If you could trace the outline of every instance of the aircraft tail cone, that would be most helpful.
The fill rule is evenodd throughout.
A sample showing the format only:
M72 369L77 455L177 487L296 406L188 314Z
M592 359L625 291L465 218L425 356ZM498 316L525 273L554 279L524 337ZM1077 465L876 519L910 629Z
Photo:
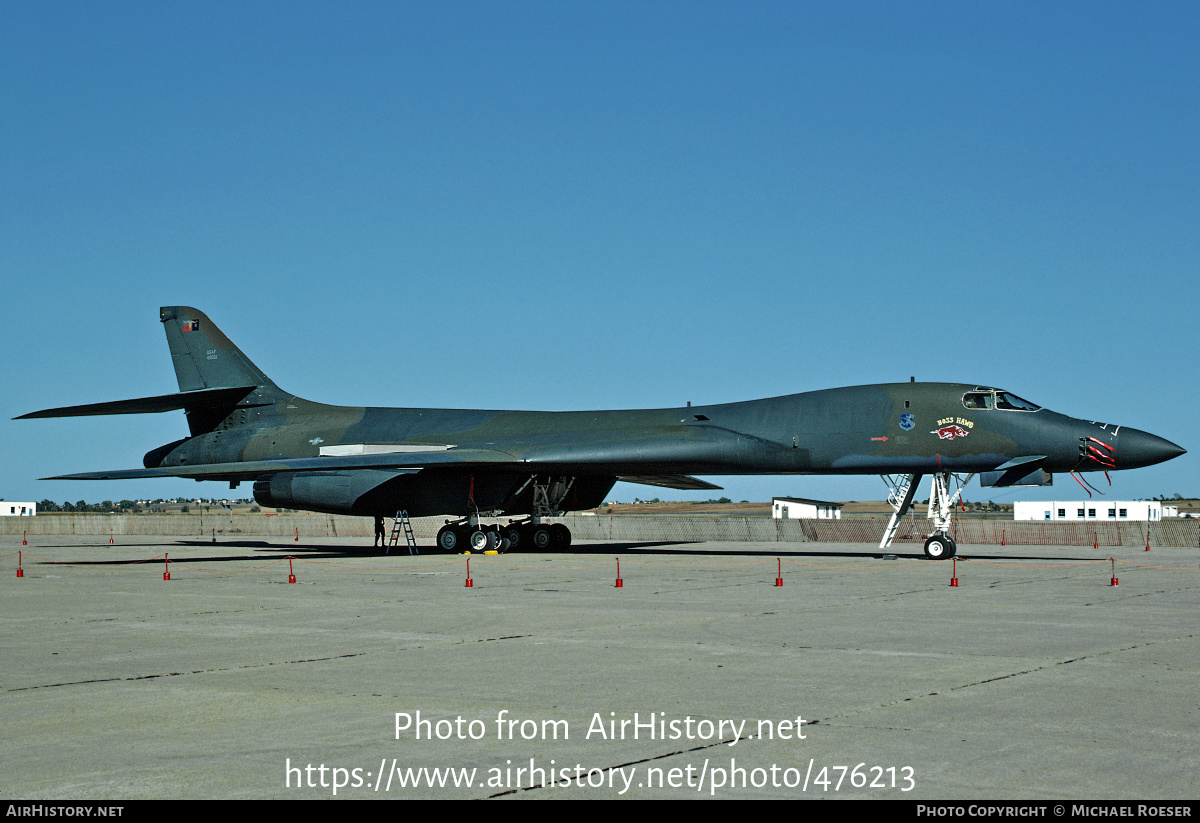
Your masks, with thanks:
M616 558L617 570L617 576L615 582L615 588L623 588L623 580L620 573L620 563L619 558Z

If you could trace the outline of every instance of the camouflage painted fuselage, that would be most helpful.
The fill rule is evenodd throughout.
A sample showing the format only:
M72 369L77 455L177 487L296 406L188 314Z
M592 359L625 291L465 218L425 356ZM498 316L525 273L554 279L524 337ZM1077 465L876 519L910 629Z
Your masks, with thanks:
M1146 432L1063 416L992 388L950 383L899 383L828 389L746 402L664 409L552 412L330 406L297 398L279 389L199 311L187 306L160 310L180 384L180 394L34 413L28 417L186 409L193 436L148 452L144 469L71 475L80 478L174 476L233 481L254 480L256 497L265 504L332 512L388 516L403 508L412 516L490 511L518 514L531 511L530 478L561 478L570 491L560 500L563 511L597 506L619 478L681 488L716 488L686 475L930 473L940 471L991 473L999 486L1059 472L1123 469L1149 465L1183 453L1182 448Z
M158 465L162 467L318 458L342 447L362 446L362 452L398 456L388 448L405 448L419 474L389 476L388 469L352 469L363 477L329 475L301 478L302 492L285 472L271 487L275 501L319 510L334 485L346 491L330 504L338 511L395 511L399 501L411 512L461 514L472 506L516 513L524 507L509 496L528 474L565 475L584 479L584 486L566 508L588 508L598 505L618 477L673 475L930 473L934 471L989 472L1019 456L1042 455L1035 468L1051 472L1105 468L1087 458L1088 437L1112 447L1113 470L1156 463L1153 436L1131 429L1079 420L1046 410L966 409L962 398L979 387L955 384L903 383L841 388L731 404L648 410L553 412L337 407L295 399L232 416L222 428L179 443ZM453 457L461 452L467 465L420 466L421 455Z

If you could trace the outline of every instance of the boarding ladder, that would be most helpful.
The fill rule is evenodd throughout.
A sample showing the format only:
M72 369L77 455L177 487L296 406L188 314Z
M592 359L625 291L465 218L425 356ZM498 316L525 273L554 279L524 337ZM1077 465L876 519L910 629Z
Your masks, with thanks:
M398 546L402 530L411 556L419 553L417 547L410 519L406 510L401 510L396 513L388 543L388 549L386 553L390 553L390 548Z
M889 487L888 503L893 507L893 513L886 527L879 545L881 549L889 547L899 528L901 520L910 507L922 476L917 473L897 476L886 475L882 476Z

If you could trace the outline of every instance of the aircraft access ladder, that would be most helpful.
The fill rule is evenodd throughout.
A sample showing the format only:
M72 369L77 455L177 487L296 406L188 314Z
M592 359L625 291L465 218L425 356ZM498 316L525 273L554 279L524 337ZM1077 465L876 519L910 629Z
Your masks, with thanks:
M401 510L396 513L388 543L388 549L386 553L390 553L390 548L398 546L402 530L411 556L419 553L410 519L406 510Z

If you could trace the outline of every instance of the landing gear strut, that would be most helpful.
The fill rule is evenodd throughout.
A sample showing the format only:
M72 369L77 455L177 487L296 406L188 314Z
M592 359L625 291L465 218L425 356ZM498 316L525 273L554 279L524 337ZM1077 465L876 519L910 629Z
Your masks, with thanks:
M528 518L503 525L484 525L479 522L480 513L476 512L458 521L449 522L438 532L437 545L443 551L449 553L467 550L476 552L495 551L502 553L512 550L548 551L565 550L571 545L572 535L568 527L560 523L544 523L543 518L560 516L564 513L562 506L575 482L575 477L531 475L512 495L512 500L532 487L532 513Z
M932 475L932 492L929 499L928 519L933 521L933 532L924 543L925 556L936 560L947 559L956 556L956 543L949 535L953 507L961 495L963 489L974 476L973 472L964 480L954 476L960 482L957 491L951 496L949 492L950 472L937 472ZM898 530L901 520L912 504L916 489L922 477L919 473L907 475L882 477L890 489L888 501L893 506L894 512L886 528L879 547L883 549L889 547Z
M569 529L561 523L549 524L543 522L543 518L561 516L564 512L562 506L575 482L575 477L561 476L562 477L532 475L513 495L519 495L532 486L532 511L529 518L509 523L502 531L511 538L515 538L512 545L535 551L566 550L573 540Z

